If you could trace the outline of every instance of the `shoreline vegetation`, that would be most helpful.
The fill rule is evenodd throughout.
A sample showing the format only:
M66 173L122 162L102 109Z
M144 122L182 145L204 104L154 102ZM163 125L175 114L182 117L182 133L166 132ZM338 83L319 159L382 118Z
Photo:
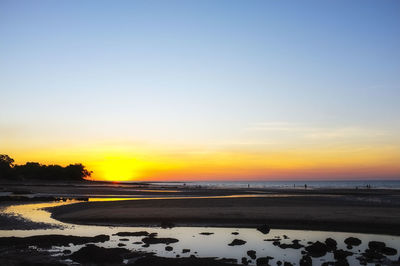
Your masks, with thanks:
M85 166L79 163L74 164L70 164L64 167L59 165L44 165L37 162L28 162L23 165L14 164L14 159L5 154L0 154L0 180L21 181L48 180L58 181L75 181L84 180L89 177L90 177L92 172L86 169Z

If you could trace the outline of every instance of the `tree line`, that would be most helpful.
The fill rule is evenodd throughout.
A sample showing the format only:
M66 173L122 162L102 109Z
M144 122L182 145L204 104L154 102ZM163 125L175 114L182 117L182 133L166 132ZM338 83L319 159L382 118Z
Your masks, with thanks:
M4 154L0 154L0 179L19 180L37 180L35 179L44 180L82 180L90 176L92 172L87 170L84 165L80 164L71 164L65 167L58 165L45 165L35 162L28 162L24 165L20 165L14 164L14 159Z

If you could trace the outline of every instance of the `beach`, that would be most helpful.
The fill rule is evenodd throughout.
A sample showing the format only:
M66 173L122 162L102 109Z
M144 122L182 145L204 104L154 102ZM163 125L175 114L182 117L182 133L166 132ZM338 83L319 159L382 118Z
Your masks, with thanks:
M24 264L45 263L52 265L69 265L69 260L84 265L101 264L105 259L114 265L142 265L272 265L279 262L294 265L300 261L302 265L317 265L327 260L354 265L374 262L378 263L396 261L400 221L400 191L395 189L312 188L213 188L171 184L167 186L142 183L129 184L85 182L60 183L3 184L1 193L0 238L0 262L6 265L20 265L22 256ZM58 257L53 257L49 247L56 248ZM349 244L359 245L357 253ZM371 245L380 247L371 250ZM331 247L332 241L338 244Z

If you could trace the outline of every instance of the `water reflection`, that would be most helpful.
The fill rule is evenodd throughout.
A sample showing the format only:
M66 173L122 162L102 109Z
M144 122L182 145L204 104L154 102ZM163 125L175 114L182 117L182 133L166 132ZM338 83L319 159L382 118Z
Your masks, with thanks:
M58 228L35 230L0 230L1 237L14 236L21 237L46 234L55 234L85 236L93 236L101 234L106 234L110 236L110 240L96 245L109 248L124 244L124 248L134 251L154 252L157 256L170 257L187 257L194 255L201 257L234 258L240 263L243 257L249 258L251 266L257 263L247 255L247 251L255 250L257 258L271 256L270 264L274 265L279 260L298 264L305 248L295 249L289 248L285 249L273 244L273 241L264 241L268 239L280 238L281 244L291 244L293 240L298 240L301 245L307 246L308 242L323 241L329 237L335 239L338 244L338 249L348 250L357 253L347 258L351 266L360 264L356 257L367 248L369 241L382 241L399 251L400 247L400 237L394 236L350 233L292 230L272 230L267 234L263 234L255 229L245 228L223 228L201 227L176 227L169 229L164 229L156 227L121 227L78 225L63 223L52 218L45 208L80 202L75 200L71 200L63 202L57 202L14 205L7 208L2 212L9 214L13 214L32 221L58 225ZM164 244L156 244L145 247L142 243L143 236L116 236L117 232L136 232L138 231L146 231L150 233L157 233L157 237L177 238L180 242L169 244L171 251L167 251ZM344 242L346 238L351 236L356 237L362 241L361 245L349 250ZM66 248L56 247L52 248L56 255L61 255L63 250L67 249L73 252L79 250L83 245L72 245ZM313 262L318 265L325 261L334 261L333 253L328 253L320 258L313 258ZM235 239L247 241L244 245L234 246L227 245ZM392 260L396 260L398 255L387 257ZM214 234L207 235L202 232L210 232ZM183 253L183 249L188 249L191 251ZM127 239L127 241L120 240Z

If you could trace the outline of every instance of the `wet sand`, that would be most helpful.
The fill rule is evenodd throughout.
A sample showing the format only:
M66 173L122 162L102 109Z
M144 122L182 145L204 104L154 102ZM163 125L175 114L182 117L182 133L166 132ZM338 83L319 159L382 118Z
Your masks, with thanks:
M400 235L400 191L384 189L284 189L216 189L192 187L179 187L175 186L167 187L144 184L120 184L89 182L78 183L28 184L2 184L2 192L13 191L18 196L25 194L58 197L130 197L134 198L147 197L209 197L239 195L260 195L264 197L242 198L218 198L130 200L107 202L86 202L62 206L51 209L53 218L69 223L101 225L156 226L167 223L189 226L212 226L255 227L261 224L266 224L272 228L281 229L301 229L372 233Z
M281 229L301 229L372 233L400 235L400 208L399 191L389 191L350 191L316 190L312 191L280 191L273 194L265 194L269 197L235 198L163 199L143 200L133 200L113 202L88 202L62 206L51 209L52 217L65 222L81 224L122 225L151 225L158 226L164 223L171 223L177 226L221 226L244 227L255 227L261 224L266 224L272 228ZM211 194L205 189L199 192L203 197ZM213 196L216 191L212 191Z

